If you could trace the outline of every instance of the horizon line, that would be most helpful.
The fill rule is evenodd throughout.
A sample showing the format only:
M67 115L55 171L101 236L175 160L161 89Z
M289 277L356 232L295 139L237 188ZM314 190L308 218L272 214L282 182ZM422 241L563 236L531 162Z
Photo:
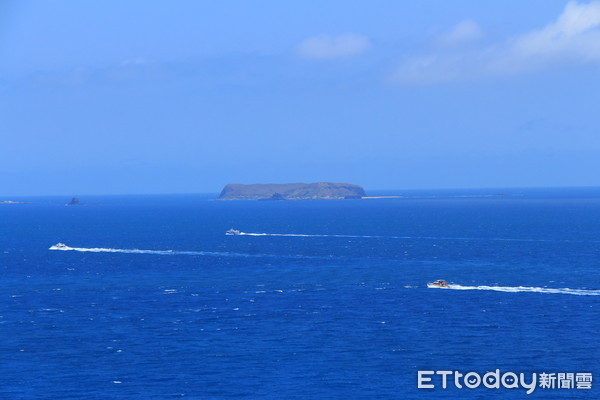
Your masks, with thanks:
M443 187L409 188L387 189L365 189L366 192L413 191L440 191L455 190L459 191L466 190L517 190L540 189L587 189L600 188L600 185L582 185L578 186L500 186L478 187ZM175 195L218 195L221 191L213 192L162 192L110 193L98 194L100 193L66 194L28 194L0 195L0 201L7 201L11 198L28 197L67 197L96 196L148 196Z

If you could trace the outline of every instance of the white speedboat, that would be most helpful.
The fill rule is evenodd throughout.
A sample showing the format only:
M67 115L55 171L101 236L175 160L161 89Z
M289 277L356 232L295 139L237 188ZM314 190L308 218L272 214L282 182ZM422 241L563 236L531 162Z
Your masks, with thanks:
M234 229L230 229L224 234L229 235L241 235L242 233L241 231Z
M48 249L53 250L66 250L70 248L65 244L60 242L55 245L52 246Z
M427 285L428 288L447 288L449 287L445 280L437 280L433 282L428 282Z

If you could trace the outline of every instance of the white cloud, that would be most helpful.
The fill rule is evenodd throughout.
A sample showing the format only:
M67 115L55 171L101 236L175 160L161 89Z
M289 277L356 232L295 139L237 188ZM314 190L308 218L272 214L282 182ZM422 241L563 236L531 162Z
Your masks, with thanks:
M600 26L600 1L596 1L586 4L580 4L576 2L569 2L557 20L542 29L531 32L520 37L513 44L515 52L527 56L538 55L553 56L557 55L570 58L574 57L591 58L600 61L600 30L596 29Z
M350 57L358 55L367 50L370 46L369 39L365 36L357 34L343 34L338 36L328 35L321 35L305 39L297 46L296 50L298 55L304 58L313 59L330 59Z
M469 20L463 20L456 25L450 30L439 36L439 42L444 45L455 45L476 40L483 36L483 32L479 25L475 21Z
M518 74L564 65L581 65L600 64L600 1L596 0L588 3L569 2L558 18L543 28L531 31L499 43L483 47L463 49L458 48L439 49L434 53L411 57L401 64L393 74L392 81L402 84L430 84L442 82ZM460 34L447 36L448 37L460 38ZM469 29L462 28L466 33Z

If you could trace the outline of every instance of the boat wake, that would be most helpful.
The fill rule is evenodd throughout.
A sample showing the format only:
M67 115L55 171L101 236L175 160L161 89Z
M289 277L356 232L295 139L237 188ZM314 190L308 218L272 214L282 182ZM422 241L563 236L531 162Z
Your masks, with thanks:
M71 247L61 243L50 247L49 250L64 251L86 252L89 253L112 253L135 254L166 255L178 255L201 256L226 257L261 258L284 258L299 259L312 258L319 259L324 258L329 259L332 257L305 256L303 255L282 255L257 253L253 254L247 253L223 252L201 251L158 250L132 249L104 248L93 248Z
M425 236L402 236L390 235L386 236L382 235L357 235L335 234L308 234L286 233L261 233L245 232L233 229L231 229L224 234L231 236L244 236L267 237L303 237L326 238L354 238L389 239L418 240L432 240L465 241L489 241L512 242L544 242L553 243L557 242L564 243L596 243L600 241L586 240L551 239L506 238L464 237L447 237Z
M466 286L454 284L449 284L447 288L443 289L464 290L483 290L490 291L509 292L513 293L520 292L547 293L545 294L564 294L586 296L596 296L600 295L600 290L582 289L560 288L531 287L521 286L514 287L498 286Z
M290 237L330 237L353 238L382 238L385 236L375 236L353 235L337 235L315 234L303 234L281 233L254 233L240 232L235 234L237 236L267 236Z

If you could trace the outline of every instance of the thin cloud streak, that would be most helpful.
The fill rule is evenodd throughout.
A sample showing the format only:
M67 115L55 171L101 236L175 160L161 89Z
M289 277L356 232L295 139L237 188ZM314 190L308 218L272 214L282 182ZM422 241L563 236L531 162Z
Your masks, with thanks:
M452 46L474 41L479 39L483 36L483 32L480 26L475 21L469 20L463 20L457 24L450 30L441 35L438 39L438 41L441 45L448 46Z
M304 40L297 46L296 51L301 58L326 60L351 57L359 55L365 52L370 46L369 40L365 35L350 34L332 35L322 35L308 38Z

